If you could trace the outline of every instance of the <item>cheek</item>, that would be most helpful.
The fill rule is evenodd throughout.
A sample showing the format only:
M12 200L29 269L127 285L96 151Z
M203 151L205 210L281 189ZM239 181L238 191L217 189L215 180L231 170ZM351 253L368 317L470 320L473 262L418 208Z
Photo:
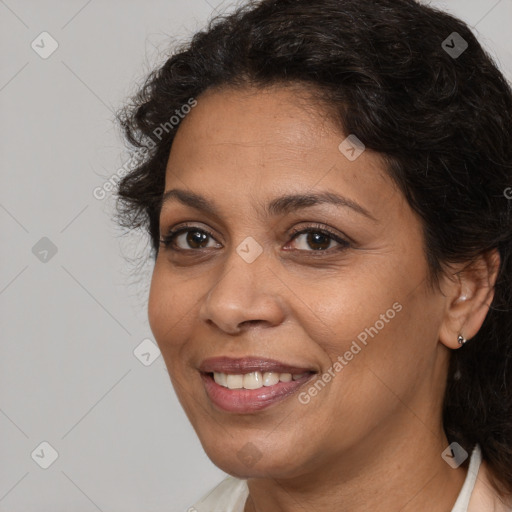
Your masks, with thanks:
M391 265L380 268L365 268L356 273L347 270L343 280L333 281L329 284L330 293L310 295L309 304L314 304L315 315L305 328L309 336L321 348L334 376L329 393L336 406L335 410L343 403L342 409L349 410L364 417L373 409L387 403L388 408L400 397L406 397L430 370L435 351L441 313L438 301L427 293L423 266L408 264L405 260L400 267L410 271L398 274Z
M363 348L364 342L372 339L375 334L389 330L389 325L398 321L402 313L397 311L400 307L400 298L403 294L399 284L390 280L386 284L382 282L384 273L381 269L360 270L356 272L347 268L340 272L341 276L322 281L318 280L311 286L303 290L302 296L307 297L307 304L314 314L302 315L302 323L309 336L329 357L331 362L351 348L352 341L357 340ZM300 282L294 288L299 296L301 292Z
M437 302L426 297L420 290L417 294L406 296L385 297L377 304L368 304L367 309L359 319L355 316L346 319L347 334L336 347L333 342L329 348L331 360L336 360L340 354L346 362L336 376L331 399L342 417L348 416L354 418L355 424L362 420L361 429L365 424L374 425L394 411L403 411L406 404L411 403L431 378L436 352L440 313Z
M148 318L150 327L157 342L164 356L184 338L183 331L186 327L187 317L193 307L194 302L191 294L187 292L187 287L179 284L176 280L163 269L161 264L157 262L153 273L150 290L148 304Z
M169 297L164 286L162 286L160 273L158 270L158 262L154 269L150 287L148 303L148 316L149 324L158 344L161 345L166 326L170 318L172 309L169 308ZM166 310L170 313L167 315L165 314Z

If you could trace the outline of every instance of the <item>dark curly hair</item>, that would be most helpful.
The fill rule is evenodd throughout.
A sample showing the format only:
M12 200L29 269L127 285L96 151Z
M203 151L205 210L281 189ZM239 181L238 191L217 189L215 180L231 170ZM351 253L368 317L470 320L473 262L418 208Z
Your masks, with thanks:
M498 494L512 494L512 201L506 197L512 182L512 91L508 83L466 24L449 14L411 0L265 0L248 2L233 13L213 19L206 30L197 33L190 42L175 51L162 66L151 73L137 95L117 115L127 141L145 156L119 184L116 220L125 228L143 228L149 233L154 258L159 251L159 213L164 185L166 164L183 108L207 89L223 87L266 86L298 83L307 85L325 105L327 115L337 123L345 134L354 133L368 147L384 156L389 176L395 181L413 209L422 218L430 284L436 286L447 263L470 263L487 252L497 248L501 259L493 301L479 333L460 350L452 350L443 410L443 424L448 439L462 445L468 452L479 442ZM459 43L463 38L468 46L459 56L449 49L465 49Z

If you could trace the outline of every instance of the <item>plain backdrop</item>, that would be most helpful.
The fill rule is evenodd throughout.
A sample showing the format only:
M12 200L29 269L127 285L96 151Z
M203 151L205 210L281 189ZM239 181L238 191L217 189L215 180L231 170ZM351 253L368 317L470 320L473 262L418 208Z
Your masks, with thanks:
M66 0L0 0L0 150L1 160L0 223L2 236L0 274L0 312L2 337L0 363L0 512L179 512L186 510L225 475L207 459L173 392L162 357L158 355L147 320L146 303L152 262L135 265L130 258L146 250L146 240L139 233L123 237L111 220L113 200L109 190L101 200L93 195L129 158L114 122L113 114L139 86L148 71L163 61L170 44L190 37L214 13L232 9L232 0ZM512 77L512 0L448 0L427 2L454 13L470 24L482 43L498 61L509 81Z

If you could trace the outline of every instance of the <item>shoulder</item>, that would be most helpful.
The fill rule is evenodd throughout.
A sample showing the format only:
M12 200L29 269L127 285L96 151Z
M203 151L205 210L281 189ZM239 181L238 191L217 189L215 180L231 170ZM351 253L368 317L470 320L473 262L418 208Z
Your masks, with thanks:
M244 506L249 492L246 481L228 476L192 507L186 512L243 512Z
M498 495L491 483L491 481L488 467L485 461L482 461L479 470L476 481L467 512L512 512L512 496L509 496L507 500Z

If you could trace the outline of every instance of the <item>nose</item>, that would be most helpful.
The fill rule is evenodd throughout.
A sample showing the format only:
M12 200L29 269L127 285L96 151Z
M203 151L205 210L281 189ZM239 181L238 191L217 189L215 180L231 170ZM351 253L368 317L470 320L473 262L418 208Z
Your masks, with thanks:
M264 327L276 326L284 321L285 315L283 298L280 293L283 286L267 265L266 259L262 255L250 264L245 261L234 251L232 255L227 259L222 276L216 280L204 298L199 311L200 319L228 334L234 335L239 333L253 325Z

